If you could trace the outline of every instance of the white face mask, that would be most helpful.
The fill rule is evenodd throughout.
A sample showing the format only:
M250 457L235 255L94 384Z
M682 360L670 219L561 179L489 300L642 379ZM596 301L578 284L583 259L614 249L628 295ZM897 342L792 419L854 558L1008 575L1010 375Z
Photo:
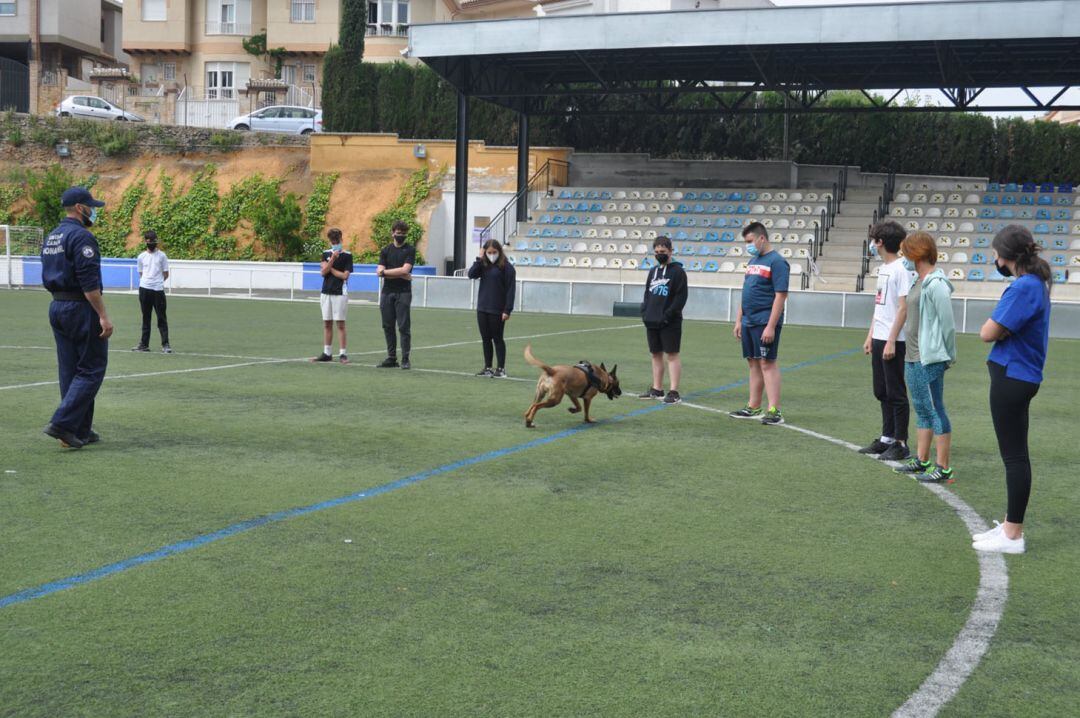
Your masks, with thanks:
M499 258L499 253L487 253L486 255L488 260L493 264L497 262Z

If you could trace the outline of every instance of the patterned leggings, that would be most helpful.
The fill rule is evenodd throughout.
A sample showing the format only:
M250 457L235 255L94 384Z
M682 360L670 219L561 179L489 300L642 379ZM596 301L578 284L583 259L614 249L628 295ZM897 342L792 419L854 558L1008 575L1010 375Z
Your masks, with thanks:
M948 365L944 362L924 365L919 362L905 362L905 378L917 418L916 424L919 429L932 429L935 435L951 434L951 424L945 409L943 398L943 378Z

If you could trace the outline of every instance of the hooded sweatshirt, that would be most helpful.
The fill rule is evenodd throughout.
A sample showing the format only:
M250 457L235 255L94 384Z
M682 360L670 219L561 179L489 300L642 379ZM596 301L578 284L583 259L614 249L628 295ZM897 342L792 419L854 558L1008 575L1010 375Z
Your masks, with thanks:
M681 321L683 308L687 301L688 291L686 274L681 264L673 260L664 265L658 264L649 271L645 288L643 301L641 305L641 317L646 327L652 329L660 328L673 322Z
M953 287L941 269L935 269L922 280L919 302L919 326L918 339L920 360L923 366L942 362L954 363L956 359L955 322L951 300Z

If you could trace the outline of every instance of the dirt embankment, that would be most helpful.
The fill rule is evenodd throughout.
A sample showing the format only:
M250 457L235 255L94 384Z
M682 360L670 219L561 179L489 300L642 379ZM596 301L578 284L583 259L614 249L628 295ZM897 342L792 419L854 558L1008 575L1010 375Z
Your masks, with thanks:
M0 146L0 175L13 178L22 170L42 171L58 161L78 178L96 174L99 178L94 192L108 202L117 202L126 188L142 175L153 187L162 173L172 177L180 191L197 174L209 164L215 164L219 195L224 196L233 185L257 173L264 177L282 179L282 191L300 194L302 207L312 189L314 178L309 167L309 148L305 145L250 145L227 151L165 151L152 147L141 147L126 156L108 157L94 147L71 146L71 157L60 159L53 148L27 142L17 147L4 141ZM331 195L326 226L341 228L348 248L355 253L371 248L370 231L373 218L393 202L409 179L410 173L405 170L369 170L340 173ZM440 198L437 190L420 209L419 215L424 224ZM128 242L129 248L139 244L138 214ZM238 238L242 247L252 240L241 233Z

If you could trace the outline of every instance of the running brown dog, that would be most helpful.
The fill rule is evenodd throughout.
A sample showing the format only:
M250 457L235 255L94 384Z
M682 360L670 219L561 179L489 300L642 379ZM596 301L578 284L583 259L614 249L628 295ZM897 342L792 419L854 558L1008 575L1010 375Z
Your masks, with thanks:
M584 423L594 423L589 415L591 401L599 394L606 394L610 401L621 395L616 364L609 372L602 362L598 367L585 361L580 362L576 365L561 365L549 366L534 357L531 351L531 345L527 345L524 351L524 357L528 363L541 369L542 372L538 380L534 401L524 415L526 428L534 428L533 420L539 409L553 407L560 403L564 395L568 396L574 405L567 410L571 413L579 413L584 403Z

